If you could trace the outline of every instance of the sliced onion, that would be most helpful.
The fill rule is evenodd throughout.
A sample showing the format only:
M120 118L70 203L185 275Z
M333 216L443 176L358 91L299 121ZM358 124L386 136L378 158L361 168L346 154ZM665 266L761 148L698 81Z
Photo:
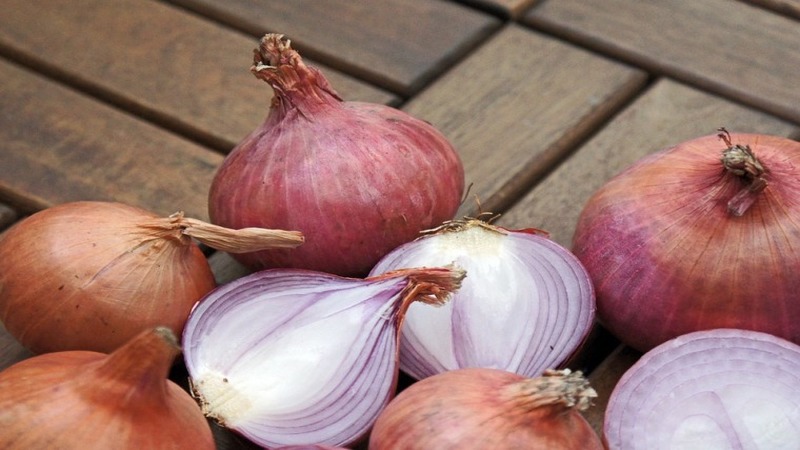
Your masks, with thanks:
M366 433L394 392L398 374L397 351L398 331L410 302L441 303L457 288L465 273L458 269L434 268L400 271L366 279L345 278L334 275L297 269L276 269L261 271L222 286L200 301L190 315L183 336L184 355L193 393L199 400L205 414L260 445L271 447L318 444L343 446L355 441Z
M429 234L396 249L382 259L372 270L372 275L408 267L442 266L453 263L465 269L469 275L452 301L438 308L410 306L401 337L401 369L417 380L449 370L473 367L501 369L527 377L540 376L544 370L562 365L581 346L593 323L595 306L593 288L586 271L578 260L567 250L541 234L531 230L508 230L474 219L449 221Z
M733 329L715 329L686 334L658 346L647 353L623 375L611 395L605 415L604 435L610 449L650 450L669 449L689 450L694 449L797 449L800 442L800 346L765 333Z

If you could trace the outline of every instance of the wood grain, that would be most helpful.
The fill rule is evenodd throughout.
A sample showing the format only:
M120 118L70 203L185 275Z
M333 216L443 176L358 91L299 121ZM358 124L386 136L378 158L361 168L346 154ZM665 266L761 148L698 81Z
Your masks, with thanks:
M27 70L0 60L0 116L4 125L0 128L0 141L4 142L0 156L0 196L25 211L33 211L57 203L80 200L116 200L166 215L181 210L194 217L205 220L207 216L206 199L209 185L222 156L152 125L48 80Z
M314 0L275 1L267 2L252 0L230 0L223 2L212 0L171 0L172 2L222 21L232 26L257 35L266 31L283 33L290 37L298 48L319 60L402 95L412 95L468 52L476 42L498 27L500 20L454 3L434 0L327 0L322 2Z
M754 111L714 96L665 79L658 82L597 134L510 209L497 223L518 228L535 227L549 231L553 240L569 248L580 211L593 192L614 175L643 156L688 139L714 133L722 125L735 132L754 132L787 136L796 130L795 126L772 116Z
M157 2L142 0L85 0L76 8L74 2L62 0L5 0L0 18L0 51L33 68L100 97L118 106L220 150L226 151L264 120L272 93L271 89L249 72L253 51L259 39L246 36L177 8ZM345 98L386 103L396 101L394 96L323 67L333 85Z
M486 10L505 19L517 19L529 8L541 0L460 0L461 3L470 5L480 9Z
M782 14L795 19L800 19L800 0L745 0L747 2L760 7L769 9L777 13Z
M645 84L645 77L643 73L523 28L512 25L500 32L444 77L406 105L405 110L434 124L453 142L464 162L467 182L474 184L471 193L479 198L486 209L499 212L508 205L567 154L572 145L588 133ZM470 201L463 209L462 214L473 209L475 204Z
M524 15L526 23L654 72L666 75L758 108L800 124L800 91L797 87L800 76L797 69L800 65L800 28L797 21L745 3L726 0L669 0L654 2L631 0L608 0L601 2L588 2L580 0L544 1Z

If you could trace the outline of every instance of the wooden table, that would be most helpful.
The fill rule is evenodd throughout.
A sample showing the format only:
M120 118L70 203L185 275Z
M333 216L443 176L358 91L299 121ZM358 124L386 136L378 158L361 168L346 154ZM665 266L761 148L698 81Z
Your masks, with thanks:
M211 177L227 152L265 117L272 91L249 73L252 50L264 32L285 32L307 61L322 68L343 98L391 104L434 124L453 141L465 163L467 178L485 209L503 214L498 223L511 227L547 229L554 240L568 247L578 214L593 190L636 159L682 140L714 133L717 127L800 138L800 0L599 0L462 0L295 0L291 1L137 0L0 0L0 230L31 213L61 202L90 199L121 201L167 215L179 209L194 217L207 218L206 199ZM606 399L619 376L641 355L622 346L599 327L579 359L601 396L586 416L599 429ZM5 333L0 335L0 369L30 355ZM247 272L220 252L210 257L220 283ZM216 430L220 448L249 447L227 433Z

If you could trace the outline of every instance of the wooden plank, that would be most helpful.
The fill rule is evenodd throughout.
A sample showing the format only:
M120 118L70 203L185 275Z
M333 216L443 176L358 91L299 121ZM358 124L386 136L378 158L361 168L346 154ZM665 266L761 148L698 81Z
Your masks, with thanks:
M661 80L605 127L516 204L497 222L503 225L522 228L535 227L549 231L553 240L569 248L580 211L593 192L614 175L640 158L661 149L695 137L716 133L716 129L721 126L737 132L754 132L787 136L796 131L796 126L766 114L758 112L669 80Z
M641 357L641 353L624 346L620 346L589 375L588 379L592 387L596 390L598 395L590 408L583 412L584 416L598 434L602 436L602 430L605 411L607 407L610 396L619 380L630 367Z
M260 2L252 0L230 0L223 2L212 0L169 0L175 3L209 16L256 35L266 31L283 33L290 37L297 48L331 65L403 95L412 95L472 48L474 44L500 25L500 21L493 17L451 2L431 0L382 0L370 1L328 0L324 1L306 0Z
M492 14L496 14L505 19L517 19L529 8L541 0L458 0L462 3L491 12Z
M406 105L405 110L434 124L454 143L464 161L467 183L474 183L471 193L477 195L486 209L498 212L503 209L562 158L572 145L592 130L640 88L646 79L643 73L515 25L511 25L490 39L467 59ZM471 200L463 209L462 214L474 209Z
M11 200L23 210L30 211L63 202L81 200L114 200L145 208L160 214L169 214L178 210L200 219L207 219L207 192L215 170L224 157L218 154L50 81L19 67L0 60L0 115L3 119L0 135L3 147L0 157L0 196Z
M800 63L800 30L797 21L748 4L726 0L674 0L651 2L632 0L608 0L601 2L588 2L581 0L545 1L525 15L525 22L591 48L614 56L657 73L667 75L701 88L739 101L795 122L800 122L800 91L797 86Z
M796 19L800 19L800 0L743 0L754 5L769 9L776 12Z
M78 8L74 2L59 0L5 0L0 18L0 51L27 65L101 97L119 106L221 150L227 150L263 121L272 95L271 89L249 72L253 50L258 44L258 38L246 36L175 7L157 2L140 0L82 0ZM348 99L387 103L396 101L396 97L323 67L339 94Z

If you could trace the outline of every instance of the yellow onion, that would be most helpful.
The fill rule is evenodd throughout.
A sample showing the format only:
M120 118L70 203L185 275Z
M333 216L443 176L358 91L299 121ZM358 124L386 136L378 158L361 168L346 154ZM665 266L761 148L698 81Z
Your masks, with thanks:
M496 450L526 449L531 450L599 450L603 448L600 438L580 412L588 407L596 394L580 372L547 370L541 377L529 378L499 369L469 368L439 373L415 383L396 396L382 412L375 423L369 441L369 450L489 449Z
M35 356L11 366L0 373L0 447L6 450L57 449L61 450L80 449L152 450L171 449L213 450L215 445L210 426L196 403L187 392L167 378L172 363L180 351L174 334L167 327L157 327L143 332L110 354L87 351L56 352Z
M164 324L179 335L194 303L216 286L208 261L193 237L221 250L236 251L237 247L247 249L296 245L302 241L300 236L287 232L257 229L229 230L186 217L181 212L165 218L139 208L119 203L86 201L67 203L43 210L25 219L6 232L0 240L0 318L10 334L24 346L35 353L66 350L91 350L108 353L146 328Z
M697 138L650 155L616 176L594 194L581 213L573 241L573 251L587 269L595 286L599 320L625 343L641 351L646 351L670 339L689 332L717 328L737 328L769 333L800 344L800 278L797 274L800 269L800 142L780 137L752 134L730 134L723 130L719 135Z

